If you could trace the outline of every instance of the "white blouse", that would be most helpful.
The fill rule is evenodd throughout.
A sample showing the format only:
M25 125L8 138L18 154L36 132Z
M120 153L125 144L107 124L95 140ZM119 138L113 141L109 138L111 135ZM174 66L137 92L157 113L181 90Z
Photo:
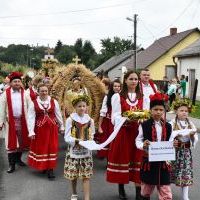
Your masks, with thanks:
M122 118L125 118L123 117L122 117L121 104L120 95L121 94L117 93L113 95L111 99L112 111L111 116L111 120L113 124L114 125L119 124ZM127 98L126 101L130 107L133 107L137 105L138 104L138 100L135 101L136 98L136 93L128 93L129 99L132 101L131 103ZM136 102L132 103L134 101Z
M179 140L182 142L188 142L190 141L193 147L194 145L194 148L198 141L198 136L197 131L194 136L194 141L191 140L190 137L186 136L179 136ZM178 120L177 123L179 130L184 129L188 129L189 124L186 122L188 121ZM172 129L172 135L171 133L170 141L173 141L176 136L173 131ZM196 128L194 124L190 119L189 122L191 126L192 129L196 130ZM169 122L171 125L173 130L173 128L175 123L175 119L174 119Z
M107 111L108 113L107 101L108 97L107 99L107 95L105 95L103 100L102 105L100 112L100 116L102 117L106 117Z
M29 137L34 136L35 134L34 130L35 126L35 121L36 115L34 105L35 104L31 101L28 108L28 119L27 121L28 125ZM55 107L55 114L57 121L59 125L60 130L64 130L63 120L62 116L58 102L54 99ZM40 109L44 110L44 107L41 105L47 106L47 109L50 109L51 107L51 98L49 95L46 101L42 101L38 96L37 99L36 99L40 108Z
M137 136L135 141L136 145L137 148L141 150L143 150L143 144L144 142L143 129L141 124L139 127L139 132L138 136ZM160 121L153 121L155 122L155 126L157 137L157 141L161 141L162 133L162 125Z

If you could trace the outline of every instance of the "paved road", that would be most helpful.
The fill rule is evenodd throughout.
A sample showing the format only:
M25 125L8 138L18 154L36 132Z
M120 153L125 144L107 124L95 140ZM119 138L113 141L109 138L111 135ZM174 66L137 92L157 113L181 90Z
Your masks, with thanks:
M6 153L4 149L3 139L0 139L0 200L61 200L65 200L69 199L70 195L70 185L68 181L63 178L63 168L65 153L65 145L62 141L61 144L58 163L59 163L56 172L57 177L55 181L48 181L46 176L26 167L24 168L17 168L15 173L11 174L6 174L7 162ZM113 184L110 184L105 181L105 175L106 161L98 160L94 158L94 175L91 182L92 186L92 199L99 200L118 200L117 191L117 186ZM199 158L200 152L199 142L197 146L194 153L195 182L190 191L190 200L200 200L200 160ZM132 183L126 186L127 196L128 194L129 199L134 199L135 193L134 187ZM173 186L173 199L178 200L179 190ZM82 199L82 192L79 188L80 199ZM152 199L153 200L157 199L155 193ZM24 155L24 161L26 158Z

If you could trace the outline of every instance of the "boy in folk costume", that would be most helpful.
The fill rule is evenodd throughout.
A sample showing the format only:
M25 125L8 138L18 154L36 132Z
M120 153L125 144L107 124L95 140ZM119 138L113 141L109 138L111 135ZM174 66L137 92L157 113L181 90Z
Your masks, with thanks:
M140 173L141 177L141 194L144 200L149 200L152 193L156 186L158 191L159 196L159 200L172 200L172 195L170 185L170 174L169 167L168 163L164 161L154 162L148 162L148 147L150 142L163 141L168 141L171 135L171 125L161 118L165 113L165 102L168 98L166 95L159 93L150 96L150 100L151 118L143 123L139 126L139 133L136 139L136 145L138 149L144 150L144 155L141 169Z
M22 84L21 80L22 74L18 72L13 72L9 75L10 83L10 87L6 89L4 93L2 94L0 102L0 131L5 123L7 131L5 135L6 148L8 152L9 169L6 172L11 173L15 171L15 164L17 164L21 166L25 166L26 164L21 160L22 152L29 147L29 142L27 126L26 118L27 108L27 98L26 100L24 89L20 86L22 86Z
M140 73L140 88L141 92L143 95L143 110L149 110L150 108L150 100L149 96L155 94L157 91L157 87L151 79L150 81L150 73L148 69L142 69Z
M173 183L181 189L181 199L184 200L189 200L188 193L189 188L193 183L193 165L191 148L195 146L198 141L198 137L195 126L192 122L188 117L188 113L192 110L192 104L189 100L183 99L178 99L173 103L173 107L176 112L176 117L170 122L172 126L172 134L169 140L173 141L174 139L178 141L178 145L176 149L176 160L172 162L172 166L171 181ZM183 133L181 133L181 129L186 131L186 135L183 135Z

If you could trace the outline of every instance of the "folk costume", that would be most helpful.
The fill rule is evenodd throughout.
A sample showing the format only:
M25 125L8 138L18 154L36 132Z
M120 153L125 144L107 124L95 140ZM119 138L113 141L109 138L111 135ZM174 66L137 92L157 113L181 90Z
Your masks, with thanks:
M28 110L28 121L29 137L35 136L35 139L32 139L31 142L30 149L28 157L28 162L29 166L34 168L38 170L52 170L56 167L58 154L58 130L64 130L63 122L62 117L59 106L57 101L49 96L46 101L42 101L39 96L31 103Z
M145 199L150 199L150 195L151 195L155 187L157 187L159 195L159 200L168 199L172 199L172 195L170 185L170 167L168 163L166 162L149 162L148 160L148 156L147 149L144 149L143 146L144 141L147 140L151 142L162 141L169 141L169 139L171 135L171 125L164 120L162 119L158 121L156 121L152 118L150 118L150 119L142 123L139 127L139 133L136 139L136 144L137 148L144 151L143 159L141 168L140 173L142 183L141 186L141 194L144 198ZM165 103L163 99L164 97L166 101L167 99L166 95L163 95L159 93L155 93L157 94L150 96L151 103L150 104L150 108L152 108L157 105L161 105L164 107Z
M181 189L182 199L187 200L189 200L188 195L188 190L189 190L188 186L191 186L193 183L193 162L191 148L196 146L195 145L197 144L198 140L198 136L196 132L196 128L192 121L190 119L186 118L186 120L179 120L177 116L175 119L173 119L170 123L172 126L172 134L170 138L171 141L175 140L174 139L178 140L178 148L176 148L176 160L172 162L171 183L173 183L177 186L181 187ZM182 106L190 107L190 105L189 101L183 100L176 100L174 103L175 110ZM179 134L179 136L177 136L177 132L181 130L186 130L188 131L188 135L183 135ZM194 136L194 140L190 138L189 133L191 132L193 131L195 132Z
M103 121L101 127L103 131L103 133L98 133L97 136L98 143L102 143L105 142L113 131L113 125L111 121L111 108L108 108L107 103L107 95L106 95L103 100L102 106L100 112L100 116L103 117ZM102 158L107 158L108 154L109 145L102 150L97 151L97 157Z
M21 161L22 153L23 151L28 149L29 147L30 142L28 137L27 122L26 120L27 116L26 117L27 111L27 101L23 87L18 90L14 90L12 87L8 87L2 95L0 101L0 127L5 126L5 139L6 149L8 153L9 168L8 173L12 173L15 169L15 165L16 163L20 165L21 166L26 166L24 165L26 164ZM22 74L18 72L14 72L9 75L10 81L11 82L15 79L21 79Z
M113 183L123 184L127 184L131 181L138 183L140 183L140 173L139 175L140 168L140 164L142 157L142 151L137 149L134 143L136 137L138 133L137 129L138 129L138 122L132 122L130 123L125 123L121 128L115 139L111 142L109 151L108 156L107 177L107 181ZM112 119L112 123L115 125L119 124L123 117L123 112L130 110L134 110L138 108L141 109L141 100L136 98L136 93L128 93L127 100L119 94L114 94L112 98L112 113L111 117Z
M64 176L65 178L70 180L81 179L89 178L92 176L93 172L93 167L92 152L89 150L79 145L76 141L78 140L82 141L93 140L93 137L95 133L95 128L93 118L92 120L88 114L84 114L83 116L79 116L77 113L73 113L67 118L66 123L66 127L64 139L69 145L66 155L64 170Z
M142 105L142 109L145 110L149 110L150 108L150 100L149 96L155 94L157 91L157 87L152 80L151 81L150 79L148 84L145 84L140 81L140 88L142 95L143 93Z
M32 86L26 90L26 94L30 99L31 100L33 101L36 100L36 99L38 95L37 90L38 89L33 86Z

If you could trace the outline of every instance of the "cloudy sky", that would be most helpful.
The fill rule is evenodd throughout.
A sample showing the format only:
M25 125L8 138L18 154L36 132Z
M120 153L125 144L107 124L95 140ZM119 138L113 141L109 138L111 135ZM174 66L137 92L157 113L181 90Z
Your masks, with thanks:
M141 46L146 47L160 37L168 35L170 27L177 27L179 32L196 27L200 27L200 0L114 0L0 0L0 45L6 46L13 43L18 44L49 45L53 48L59 38L64 44L73 44L77 38L82 38L85 40L91 40L97 51L101 48L100 43L100 39L110 37L118 36L126 39L130 39L133 32L133 23L125 19L127 17L131 17L135 14L138 14L138 42Z

